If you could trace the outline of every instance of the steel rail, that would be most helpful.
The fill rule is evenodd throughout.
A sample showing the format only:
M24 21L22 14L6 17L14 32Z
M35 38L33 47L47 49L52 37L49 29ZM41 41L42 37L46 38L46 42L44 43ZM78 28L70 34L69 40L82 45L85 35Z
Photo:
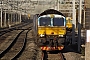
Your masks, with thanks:
M10 44L5 50L0 53L0 58L2 58L12 47L15 43L18 38L23 31L21 31L17 36Z
M19 56L20 58L20 56L24 50L26 46L27 38L27 36L28 32L32 29L29 29L26 33L26 38L25 36L24 42L22 48L11 60L16 60Z

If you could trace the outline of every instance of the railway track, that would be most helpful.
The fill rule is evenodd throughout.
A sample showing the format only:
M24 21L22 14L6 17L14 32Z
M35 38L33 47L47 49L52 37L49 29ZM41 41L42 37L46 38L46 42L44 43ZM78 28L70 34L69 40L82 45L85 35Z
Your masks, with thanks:
M16 42L20 34L22 33L22 30L17 36L10 44L6 49L0 53L0 59L3 60L3 59L12 59L12 57L11 57L13 54L10 53L16 52L14 51L14 49L18 51L19 49L15 48L15 45L16 43L18 44L19 42ZM23 39L21 44L19 45L20 48L20 45L22 45L24 41ZM10 55L12 55L10 56ZM15 57L13 56L13 57ZM22 46L21 47L22 47ZM15 54L14 54L15 55Z
M23 27L25 27L31 23L21 23L21 24L13 26L9 28L8 27L0 29L0 36L4 35L5 34L14 30L18 30L21 29L21 31ZM24 28L23 30L25 30Z
M5 33L3 34L0 33L1 34L0 39L0 60L13 60L18 58L22 53L26 46L27 34L32 28L31 29L32 25L31 23L26 23L28 24L23 24L23 27L18 26L20 27L16 26L18 27L14 27L14 29L10 29L0 30L0 32L3 32ZM6 31L8 31L10 32L5 32ZM11 31L8 30L13 30Z
M32 35L32 30L31 30L28 32L27 39L26 47L22 54L17 60L37 60L36 57L38 52L37 51L37 47L34 41L34 39ZM28 55L27 56L27 54L28 54Z
M61 52L57 53L49 53L44 51L42 54L42 56L41 60L65 60L62 53Z
M20 32L15 39L16 40L12 40L14 41L9 45L11 46L8 47L3 51L2 52L0 55L0 58L1 60L6 59L10 60L13 59L11 60L18 58L16 57L20 57L19 56L25 47L26 43L26 39L27 33L29 30L24 30Z
M15 40L14 39L18 33L22 30L30 30L32 25L28 23L28 25L26 24L22 24L24 25L22 29L22 27L17 29L11 29L13 28L9 29L0 30L0 50L2 50L2 45L6 44L6 45L11 44L9 43L13 41L11 40ZM18 25L17 27L19 27ZM6 47L7 46L5 46L5 47Z

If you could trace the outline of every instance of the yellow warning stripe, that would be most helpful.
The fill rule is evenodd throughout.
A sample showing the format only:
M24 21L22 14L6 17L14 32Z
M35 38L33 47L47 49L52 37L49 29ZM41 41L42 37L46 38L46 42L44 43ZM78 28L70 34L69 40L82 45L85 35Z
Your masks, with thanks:
M41 50L57 50L55 47L41 47ZM56 47L58 48L58 50L62 50L64 47L65 46Z

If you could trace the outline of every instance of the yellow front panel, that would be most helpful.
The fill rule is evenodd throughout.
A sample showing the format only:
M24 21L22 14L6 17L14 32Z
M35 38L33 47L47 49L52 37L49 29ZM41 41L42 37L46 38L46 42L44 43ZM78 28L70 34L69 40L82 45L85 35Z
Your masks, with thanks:
M40 34L53 35L64 35L66 33L66 29L63 27L38 27L38 32L39 36Z
M72 28L72 24L70 23L69 23L65 25L69 28Z

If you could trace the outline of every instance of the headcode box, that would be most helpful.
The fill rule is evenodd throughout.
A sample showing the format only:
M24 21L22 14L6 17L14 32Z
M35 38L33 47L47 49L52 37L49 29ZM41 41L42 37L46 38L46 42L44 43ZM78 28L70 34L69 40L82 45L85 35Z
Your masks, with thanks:
M87 30L86 33L86 42L90 42L90 30Z

